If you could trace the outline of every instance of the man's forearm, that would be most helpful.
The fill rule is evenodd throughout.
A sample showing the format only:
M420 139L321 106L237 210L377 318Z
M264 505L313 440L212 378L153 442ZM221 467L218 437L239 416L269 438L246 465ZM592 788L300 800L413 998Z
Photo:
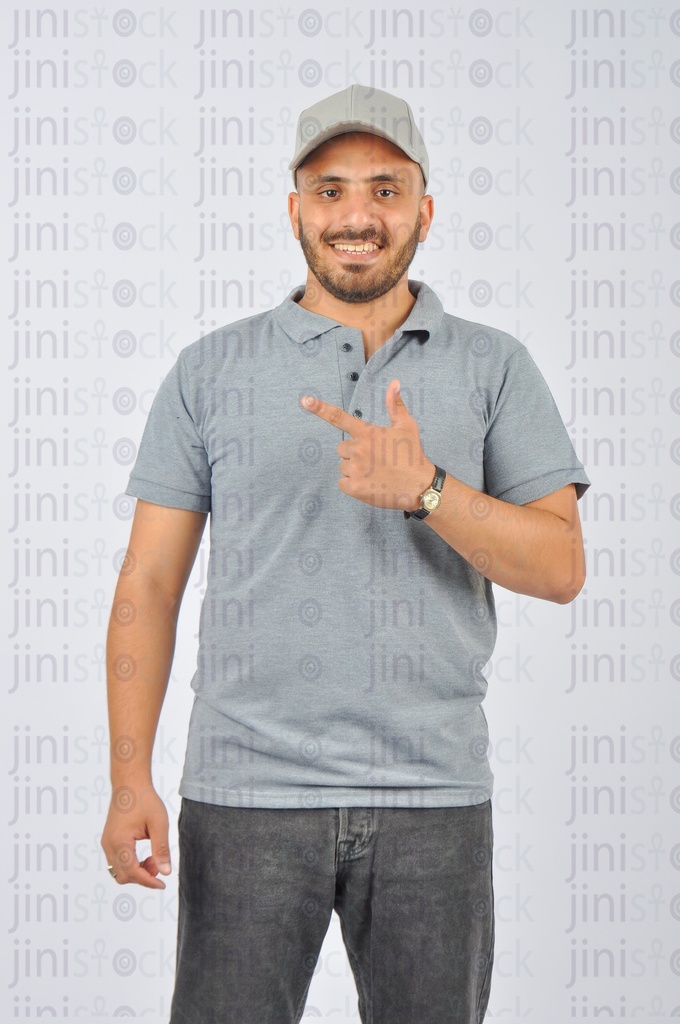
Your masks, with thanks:
M151 759L156 732L170 672L174 650L178 604L171 602L165 594L138 576L131 579L121 577L114 598L107 642L107 681L111 758L111 780L114 788L134 784L145 784L151 782Z
M574 520L564 519L549 511L527 505L516 505L493 498L466 485L447 474L442 493L442 504L423 521L488 579L511 591L560 603L567 603L577 596L583 584L585 574L581 533L577 513Z
M149 888L162 889L166 886L157 876L171 871L167 810L153 786L151 766L154 741L173 659L178 612L187 580L197 552L206 519L206 514L157 505L138 499L128 548L114 597L107 641L107 680L111 754L112 799L102 837L102 845L117 883L135 882ZM152 852L140 863L136 851L137 841L149 838Z
M565 604L577 595L585 578L583 547L573 484L520 507L491 497L468 486L447 474L440 506L426 517L424 522L491 581L516 592ZM432 483L435 467L423 451L418 426L401 397L399 380L395 378L389 384L384 398L391 425L383 427L356 418L343 409L311 396L301 396L302 406L351 437L339 443L336 450L341 459L339 489L353 498L379 507L415 511L418 507L419 496Z

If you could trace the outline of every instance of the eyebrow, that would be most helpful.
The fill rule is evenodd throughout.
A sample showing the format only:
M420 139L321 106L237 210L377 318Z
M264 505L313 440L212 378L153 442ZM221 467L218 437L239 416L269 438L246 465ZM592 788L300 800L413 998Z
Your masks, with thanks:
M306 180L308 185L316 185L320 183L340 183L344 184L351 183L353 179L334 174L322 174ZM392 182L405 183L407 180L406 176L396 173L385 173L377 174L361 180L365 183Z

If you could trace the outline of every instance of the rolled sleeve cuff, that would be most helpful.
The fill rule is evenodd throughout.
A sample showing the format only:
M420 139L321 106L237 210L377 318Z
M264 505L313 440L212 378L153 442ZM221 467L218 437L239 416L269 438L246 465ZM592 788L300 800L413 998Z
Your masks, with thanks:
M179 509L208 513L211 509L211 495L200 495L176 489L147 480L141 479L130 479L125 494L156 504Z
M577 498L581 498L590 485L590 481L584 472L570 472L561 470L547 474L513 487L501 493L495 495L498 499L511 503L521 505L538 500L572 483L575 485Z

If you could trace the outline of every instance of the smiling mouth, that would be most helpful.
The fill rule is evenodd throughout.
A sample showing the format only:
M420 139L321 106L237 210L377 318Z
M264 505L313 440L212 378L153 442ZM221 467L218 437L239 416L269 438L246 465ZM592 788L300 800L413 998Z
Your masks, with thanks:
M375 251L382 247L374 243L367 243L355 244L343 242L333 243L332 247L337 250L352 253L367 253Z

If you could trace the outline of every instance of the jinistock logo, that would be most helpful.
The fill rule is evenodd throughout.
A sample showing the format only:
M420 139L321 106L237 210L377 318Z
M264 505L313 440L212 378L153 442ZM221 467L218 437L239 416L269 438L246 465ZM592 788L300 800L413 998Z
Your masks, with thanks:
M197 48L214 39L246 39L295 38L337 40L360 43L368 49L383 41L430 40L474 36L479 38L491 35L503 39L526 37L533 38L532 24L534 11L518 8L502 11L494 15L482 7L468 15L460 8L369 8L354 10L347 7L328 11L307 7L296 16L290 9L245 9L199 10Z
M144 39L159 38L179 38L173 24L178 14L177 10L150 10L134 12L128 9L119 9L111 14L106 8L80 9L74 11L45 9L17 9L13 11L11 48L28 39L72 39L76 44L83 40L89 40L90 36L100 39L108 35L129 38L138 35Z

